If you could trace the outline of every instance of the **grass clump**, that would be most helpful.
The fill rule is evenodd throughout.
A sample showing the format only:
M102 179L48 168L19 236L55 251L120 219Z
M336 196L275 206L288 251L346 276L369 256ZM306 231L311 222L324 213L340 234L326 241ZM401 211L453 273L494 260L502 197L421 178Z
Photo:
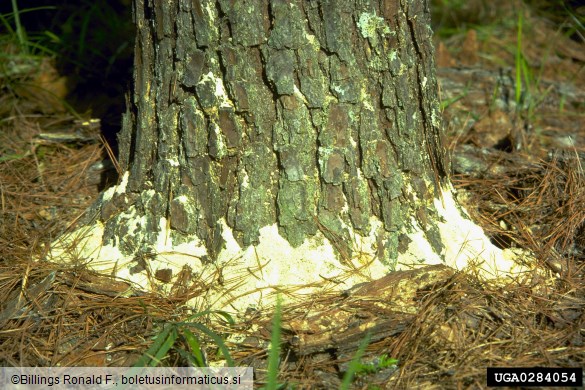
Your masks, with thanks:
M164 365L164 361L171 351L173 349L192 366L199 367L207 367L208 363L201 342L201 336L207 337L212 340L218 349L218 353L216 357L223 358L229 367L234 367L235 363L231 357L223 337L204 324L195 320L214 314L221 316L229 325L234 325L235 321L229 314L223 311L211 311L207 310L188 317L185 321L170 323L166 324L163 328L154 338L154 342L134 365L134 367L155 367ZM189 351L177 344L179 340L183 340L189 348Z

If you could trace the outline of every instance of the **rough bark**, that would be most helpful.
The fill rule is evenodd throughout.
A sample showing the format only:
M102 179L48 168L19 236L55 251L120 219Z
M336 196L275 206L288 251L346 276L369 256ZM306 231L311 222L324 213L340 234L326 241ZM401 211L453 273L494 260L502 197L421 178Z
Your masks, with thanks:
M320 230L337 245L341 256L352 256L348 226L364 235L369 235L371 214L383 222L383 229L376 231L380 257L389 265L396 261L401 239L399 232L413 215L429 221L430 200L436 193L432 185L447 172L439 137L440 129L427 2L415 1L325 1L321 2L249 1L155 1L153 8L137 0L135 12L137 31L134 102L125 119L120 141L121 167L130 172L126 192L111 200L125 208L132 203L145 218L141 226L146 235L132 235L124 215L116 210L101 213L106 223L105 244L123 236L122 250L127 253L153 245L159 233L161 217L170 221L170 239L177 244L197 237L203 240L211 261L223 247L220 220L224 218L241 247L257 244L261 227L278 223L280 233L294 247ZM439 253L441 244L436 240L432 241Z
M444 215L437 201L448 182L449 165L442 146L428 2L416 0L239 1L135 0L134 18L137 28L133 101L129 102L120 137L120 164L125 174L121 184L105 193L93 212L102 226L102 245L116 250L117 255L99 255L115 263L112 272L135 280L134 275L147 273L140 284L155 279L169 284L183 264L224 266L252 247L266 249L243 267L254 277L287 273L306 283L331 277L330 269L343 266L354 269L374 261L382 265L374 276L405 266L441 262L449 251L444 245L449 238L440 227ZM319 268L326 256L314 251L292 255L273 252L284 246L295 248L329 248L338 263ZM148 256L174 252L181 247L182 257L150 266ZM267 272L263 265L285 255L284 263ZM313 271L291 265L300 262L313 264ZM446 202L462 218L451 197ZM267 227L277 229L277 235L269 236ZM214 280L223 286L220 270ZM371 253L372 259L363 260L363 252ZM457 257L461 247L450 250Z

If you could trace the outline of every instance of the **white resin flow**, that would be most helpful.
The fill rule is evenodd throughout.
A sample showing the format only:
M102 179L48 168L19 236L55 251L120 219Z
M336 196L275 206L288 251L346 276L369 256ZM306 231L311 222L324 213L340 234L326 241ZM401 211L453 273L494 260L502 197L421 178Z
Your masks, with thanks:
M234 238L231 229L222 220L225 245L214 264L204 264L200 259L207 253L204 245L198 240L174 246L167 230L167 220L161 218L159 238L147 260L147 270L132 274L131 269L136 266L135 257L124 257L115 245L102 246L103 225L99 222L81 228L55 242L50 250L47 260L63 263L85 263L90 269L131 281L137 290L169 293L174 281L154 283L153 275L159 270L171 270L175 278L184 267L190 267L195 278L204 286L205 293L191 302L198 309L213 308L243 313L248 307L259 307L273 304L278 293L284 301L306 300L309 294L344 291L357 284L382 277L392 270L376 258L376 231L381 228L381 222L372 216L370 236L362 236L354 232L353 248L354 258L349 262L340 260L330 242L320 232L295 249L280 235L276 224L262 228L258 245L241 248ZM531 269L517 261L523 257L531 262L526 254L499 249L492 244L481 228L471 221L453 197L453 188L444 189L442 200L435 200L435 206L440 218L437 224L444 247L443 253L435 253L415 219L404 232L411 240L407 251L399 256L395 269L410 269L426 265L443 264L459 270L468 270L485 279L497 279L522 276ZM140 227L143 220L131 207L125 212L131 226ZM107 191L103 199L125 190L127 174L121 184ZM132 234L142 234L137 227Z

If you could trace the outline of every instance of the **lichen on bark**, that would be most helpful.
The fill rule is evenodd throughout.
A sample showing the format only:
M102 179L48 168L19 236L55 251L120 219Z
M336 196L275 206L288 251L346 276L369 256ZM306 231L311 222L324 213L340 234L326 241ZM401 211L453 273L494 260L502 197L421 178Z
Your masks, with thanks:
M437 106L427 2L409 1L244 1L153 1L154 7L141 0L136 0L137 39L134 99L125 117L121 138L122 166L130 172L126 193L138 196L133 206L138 214L145 214L138 223L147 233L129 244L127 248L146 248L162 228L160 220L167 220L170 241L180 243L195 238L203 242L212 261L225 246L223 226L227 226L242 249L258 243L262 227L277 224L280 235L296 248L319 232L338 245L339 256L352 256L354 231L365 236L376 231L379 258L391 268L399 254L400 236L408 233L414 219L434 220L432 198L446 173L435 115ZM132 241L123 212L106 223L105 242L124 234ZM372 217L382 223L373 227ZM433 233L432 221L425 228Z

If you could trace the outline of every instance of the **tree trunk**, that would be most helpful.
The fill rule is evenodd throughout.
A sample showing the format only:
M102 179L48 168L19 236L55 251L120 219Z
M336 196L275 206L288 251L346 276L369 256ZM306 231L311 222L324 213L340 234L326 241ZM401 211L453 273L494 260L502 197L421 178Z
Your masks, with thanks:
M428 5L426 0L233 1L135 0L134 18L137 28L133 100L128 105L120 135L120 165L125 173L120 185L105 192L94 208L90 236L101 239L100 253L87 254L95 268L106 269L148 288L177 286L176 278L185 279L188 268L212 290L231 291L231 297L280 285L305 285L326 280L347 288L357 281L381 276L390 271L434 262L463 267L480 252L501 256L477 227L465 218L453 199L448 177L449 166L441 140L441 115L439 111ZM468 250L460 248L470 236L480 235L480 246Z

